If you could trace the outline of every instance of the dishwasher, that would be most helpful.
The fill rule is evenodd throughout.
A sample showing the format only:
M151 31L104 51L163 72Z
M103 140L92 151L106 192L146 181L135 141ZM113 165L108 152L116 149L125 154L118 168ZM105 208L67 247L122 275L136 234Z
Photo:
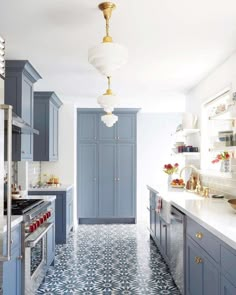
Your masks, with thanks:
M185 215L173 206L171 206L171 210L170 211L171 215L170 234L170 262L169 264L170 270L174 280L182 295L184 295L184 240L184 233Z

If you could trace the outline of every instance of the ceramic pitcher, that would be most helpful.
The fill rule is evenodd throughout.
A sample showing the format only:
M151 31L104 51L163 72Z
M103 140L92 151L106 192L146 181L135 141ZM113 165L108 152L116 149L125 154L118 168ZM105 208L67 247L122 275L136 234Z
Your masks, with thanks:
M196 128L197 120L197 116L191 113L185 112L187 113L183 113L182 122L183 129L194 129Z

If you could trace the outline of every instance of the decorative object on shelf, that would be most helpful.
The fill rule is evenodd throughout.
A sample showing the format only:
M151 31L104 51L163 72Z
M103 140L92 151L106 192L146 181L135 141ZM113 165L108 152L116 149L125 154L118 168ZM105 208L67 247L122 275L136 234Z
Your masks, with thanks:
M213 164L220 162L221 162L220 172L230 172L231 168L230 170L230 154L226 151L223 152L219 154L217 154L216 158L213 160L212 161Z
M118 116L115 115L111 113L107 113L107 114L102 116L101 119L107 127L112 127L118 120Z
M108 81L108 88L104 94L98 97L97 101L99 105L103 108L106 113L111 113L113 112L115 107L119 104L119 100L117 96L114 94L113 93L110 87L110 77L107 77Z
M111 77L113 75L114 71L118 69L127 62L128 58L128 52L126 48L118 43L114 43L111 36L109 34L109 21L111 17L113 9L117 6L111 2L106 2L99 4L99 8L103 13L104 17L106 21L106 35L103 39L103 42L89 49L88 56L89 61L99 72L107 77Z
M182 121L182 125L183 129L194 129L196 128L197 120L197 116L191 113L186 113L188 112L184 113L183 114Z
M184 180L181 178L180 179L176 178L178 179L173 179L170 183L171 187L176 188L184 188L185 186Z

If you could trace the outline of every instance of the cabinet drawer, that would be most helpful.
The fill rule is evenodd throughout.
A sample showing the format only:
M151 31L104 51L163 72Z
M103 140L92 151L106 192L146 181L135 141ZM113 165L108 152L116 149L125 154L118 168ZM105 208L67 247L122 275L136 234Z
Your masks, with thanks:
M220 244L218 239L216 239L214 235L209 232L203 227L194 221L189 218L187 218L187 235L189 236L199 245L216 261L219 262L220 258Z
M221 265L223 269L227 272L232 279L235 286L236 284L236 251L232 250L232 251L222 245L221 246L221 256L220 254L221 261Z

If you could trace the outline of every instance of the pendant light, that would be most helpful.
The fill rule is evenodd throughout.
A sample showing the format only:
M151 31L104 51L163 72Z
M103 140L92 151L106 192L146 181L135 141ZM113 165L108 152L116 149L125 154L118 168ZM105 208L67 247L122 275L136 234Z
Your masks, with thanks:
M115 106L116 108L119 103L119 100L117 96L116 95L112 93L112 91L110 87L110 78L112 77L107 77L108 81L108 88L104 94L98 97L97 101L99 105L103 108L105 112L109 113L113 113Z
M128 52L126 48L118 43L114 43L111 36L109 34L109 21L111 17L112 10L116 8L115 4L111 2L106 2L99 4L99 8L103 13L104 17L106 21L106 35L103 39L102 43L91 48L88 52L88 60L99 72L107 77L111 77L115 71L127 62L128 56Z
M118 116L115 115L111 113L108 113L104 115L101 118L102 122L104 122L104 124L108 127L112 127L118 120Z

